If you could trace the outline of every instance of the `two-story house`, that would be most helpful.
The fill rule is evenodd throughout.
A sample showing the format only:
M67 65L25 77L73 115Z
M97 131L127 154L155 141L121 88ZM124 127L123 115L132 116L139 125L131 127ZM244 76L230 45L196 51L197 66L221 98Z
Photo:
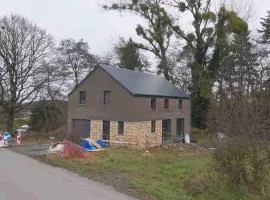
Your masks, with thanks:
M189 142L190 120L190 99L180 90L162 77L157 75L108 66L103 65L95 68L69 95L68 102L68 115L69 133L78 135L82 137L89 137L95 140L99 139L131 143L141 148L146 145L155 146L161 145L168 140L174 140L185 136L187 144Z

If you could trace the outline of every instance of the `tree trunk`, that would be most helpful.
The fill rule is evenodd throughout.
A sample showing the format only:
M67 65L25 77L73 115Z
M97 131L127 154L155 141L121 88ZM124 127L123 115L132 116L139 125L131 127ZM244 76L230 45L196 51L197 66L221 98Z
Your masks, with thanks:
M209 106L210 102L211 88L211 81L208 76L208 75L204 70L204 57L201 53L202 49L198 48L196 53L195 60L196 60L191 69L192 73L192 86L191 99L192 107L191 105L192 111L192 126L198 128L205 128L206 126L206 116Z
M78 76L78 72L76 70L74 74L75 78L75 85L76 87L79 83Z
M8 117L7 126L6 126L8 131L11 131L13 128L15 116L15 108L11 106L8 111Z
M167 59L166 55L166 51L164 50L163 49L161 54L162 54L161 68L163 72L165 79L169 81L171 80L169 68Z

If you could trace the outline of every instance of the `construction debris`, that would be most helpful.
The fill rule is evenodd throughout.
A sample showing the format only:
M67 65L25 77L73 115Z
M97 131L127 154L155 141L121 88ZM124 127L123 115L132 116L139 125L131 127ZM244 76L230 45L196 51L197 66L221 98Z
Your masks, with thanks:
M86 152L90 152L101 151L106 150L102 147L104 146L99 140L99 144L98 141L96 142L93 140L89 138L85 138L87 139L83 139L80 145L82 146L80 147L83 147Z
M80 146L70 141L66 140L64 140L63 143L63 150L58 153L60 153L66 157L77 158L84 158L87 156L84 153L84 149Z

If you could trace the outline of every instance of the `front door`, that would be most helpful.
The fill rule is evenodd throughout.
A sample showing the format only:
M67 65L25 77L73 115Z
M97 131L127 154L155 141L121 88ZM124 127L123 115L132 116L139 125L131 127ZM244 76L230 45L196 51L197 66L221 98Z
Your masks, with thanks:
M108 121L104 120L103 123L103 134L102 139L105 140L110 140L110 121Z
M180 118L176 120L176 139L183 139L184 137L184 118Z
M169 119L165 120L162 120L162 134L163 142L165 142L171 139L171 120Z

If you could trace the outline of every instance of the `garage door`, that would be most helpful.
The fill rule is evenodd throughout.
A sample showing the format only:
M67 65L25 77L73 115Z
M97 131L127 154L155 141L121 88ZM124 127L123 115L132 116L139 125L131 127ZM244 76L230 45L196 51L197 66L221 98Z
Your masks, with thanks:
M90 120L80 119L73 119L72 124L72 134L78 135L83 138L90 137Z

